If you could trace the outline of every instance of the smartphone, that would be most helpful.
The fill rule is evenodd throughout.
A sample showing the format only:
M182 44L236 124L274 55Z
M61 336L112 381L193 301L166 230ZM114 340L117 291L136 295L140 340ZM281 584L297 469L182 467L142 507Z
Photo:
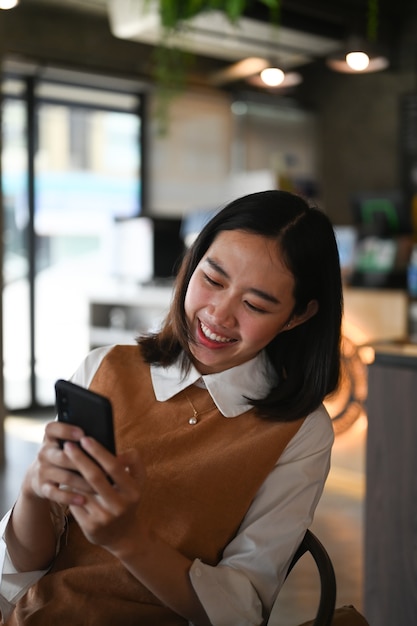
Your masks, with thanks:
M115 455L116 451L113 424L113 415L111 403L109 399L97 393L66 380L58 379L55 384L57 419L62 422L78 426L89 436L95 439L111 452Z

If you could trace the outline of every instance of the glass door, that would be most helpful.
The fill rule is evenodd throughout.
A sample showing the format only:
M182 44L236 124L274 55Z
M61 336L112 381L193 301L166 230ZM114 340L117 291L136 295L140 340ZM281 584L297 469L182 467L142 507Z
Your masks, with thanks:
M88 305L90 296L110 278L112 270L112 235L115 220L141 214L141 121L138 96L45 82L31 83L29 80L27 98L3 98L3 196L9 227L5 243L3 303L3 334L5 403L9 410L52 405L54 401L54 383L57 378L70 376L89 348L88 333L89 320Z
M31 295L29 275L30 270L28 179L28 165L27 118L24 96L25 86L23 81L14 80L7 83L7 92L14 95L4 99L2 105L2 152L1 156L2 174L3 238L3 325L2 330L3 352L3 369L5 402L8 409L31 406L31 336L30 327Z

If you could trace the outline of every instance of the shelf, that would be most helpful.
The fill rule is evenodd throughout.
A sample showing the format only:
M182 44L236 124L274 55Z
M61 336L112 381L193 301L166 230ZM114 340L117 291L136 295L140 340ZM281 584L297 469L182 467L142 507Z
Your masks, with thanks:
M135 339L139 334L157 331L160 327L168 311L172 295L172 287L150 286L133 288L124 286L111 289L105 293L98 294L90 299L89 308L90 327L89 336L90 348L118 343L127 344L135 344Z

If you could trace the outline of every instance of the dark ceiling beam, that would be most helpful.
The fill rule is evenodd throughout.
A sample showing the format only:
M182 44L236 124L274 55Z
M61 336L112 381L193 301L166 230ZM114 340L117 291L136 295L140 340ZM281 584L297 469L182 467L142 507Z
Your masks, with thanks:
M369 0L281 0L280 22L283 26L337 39L344 39L354 32L365 37L367 33ZM378 0L378 24L377 39L388 44L395 44L406 27L410 16L417 15L417 2L413 0ZM246 12L246 16L265 21L270 20L270 11L262 2L254 2Z

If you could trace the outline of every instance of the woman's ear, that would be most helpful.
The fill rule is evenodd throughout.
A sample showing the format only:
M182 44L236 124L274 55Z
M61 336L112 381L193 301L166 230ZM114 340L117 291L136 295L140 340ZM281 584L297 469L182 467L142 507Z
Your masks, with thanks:
M285 326L284 330L290 330L300 325L305 322L312 317L318 312L319 306L317 300L310 300L305 310L302 314L293 316Z

